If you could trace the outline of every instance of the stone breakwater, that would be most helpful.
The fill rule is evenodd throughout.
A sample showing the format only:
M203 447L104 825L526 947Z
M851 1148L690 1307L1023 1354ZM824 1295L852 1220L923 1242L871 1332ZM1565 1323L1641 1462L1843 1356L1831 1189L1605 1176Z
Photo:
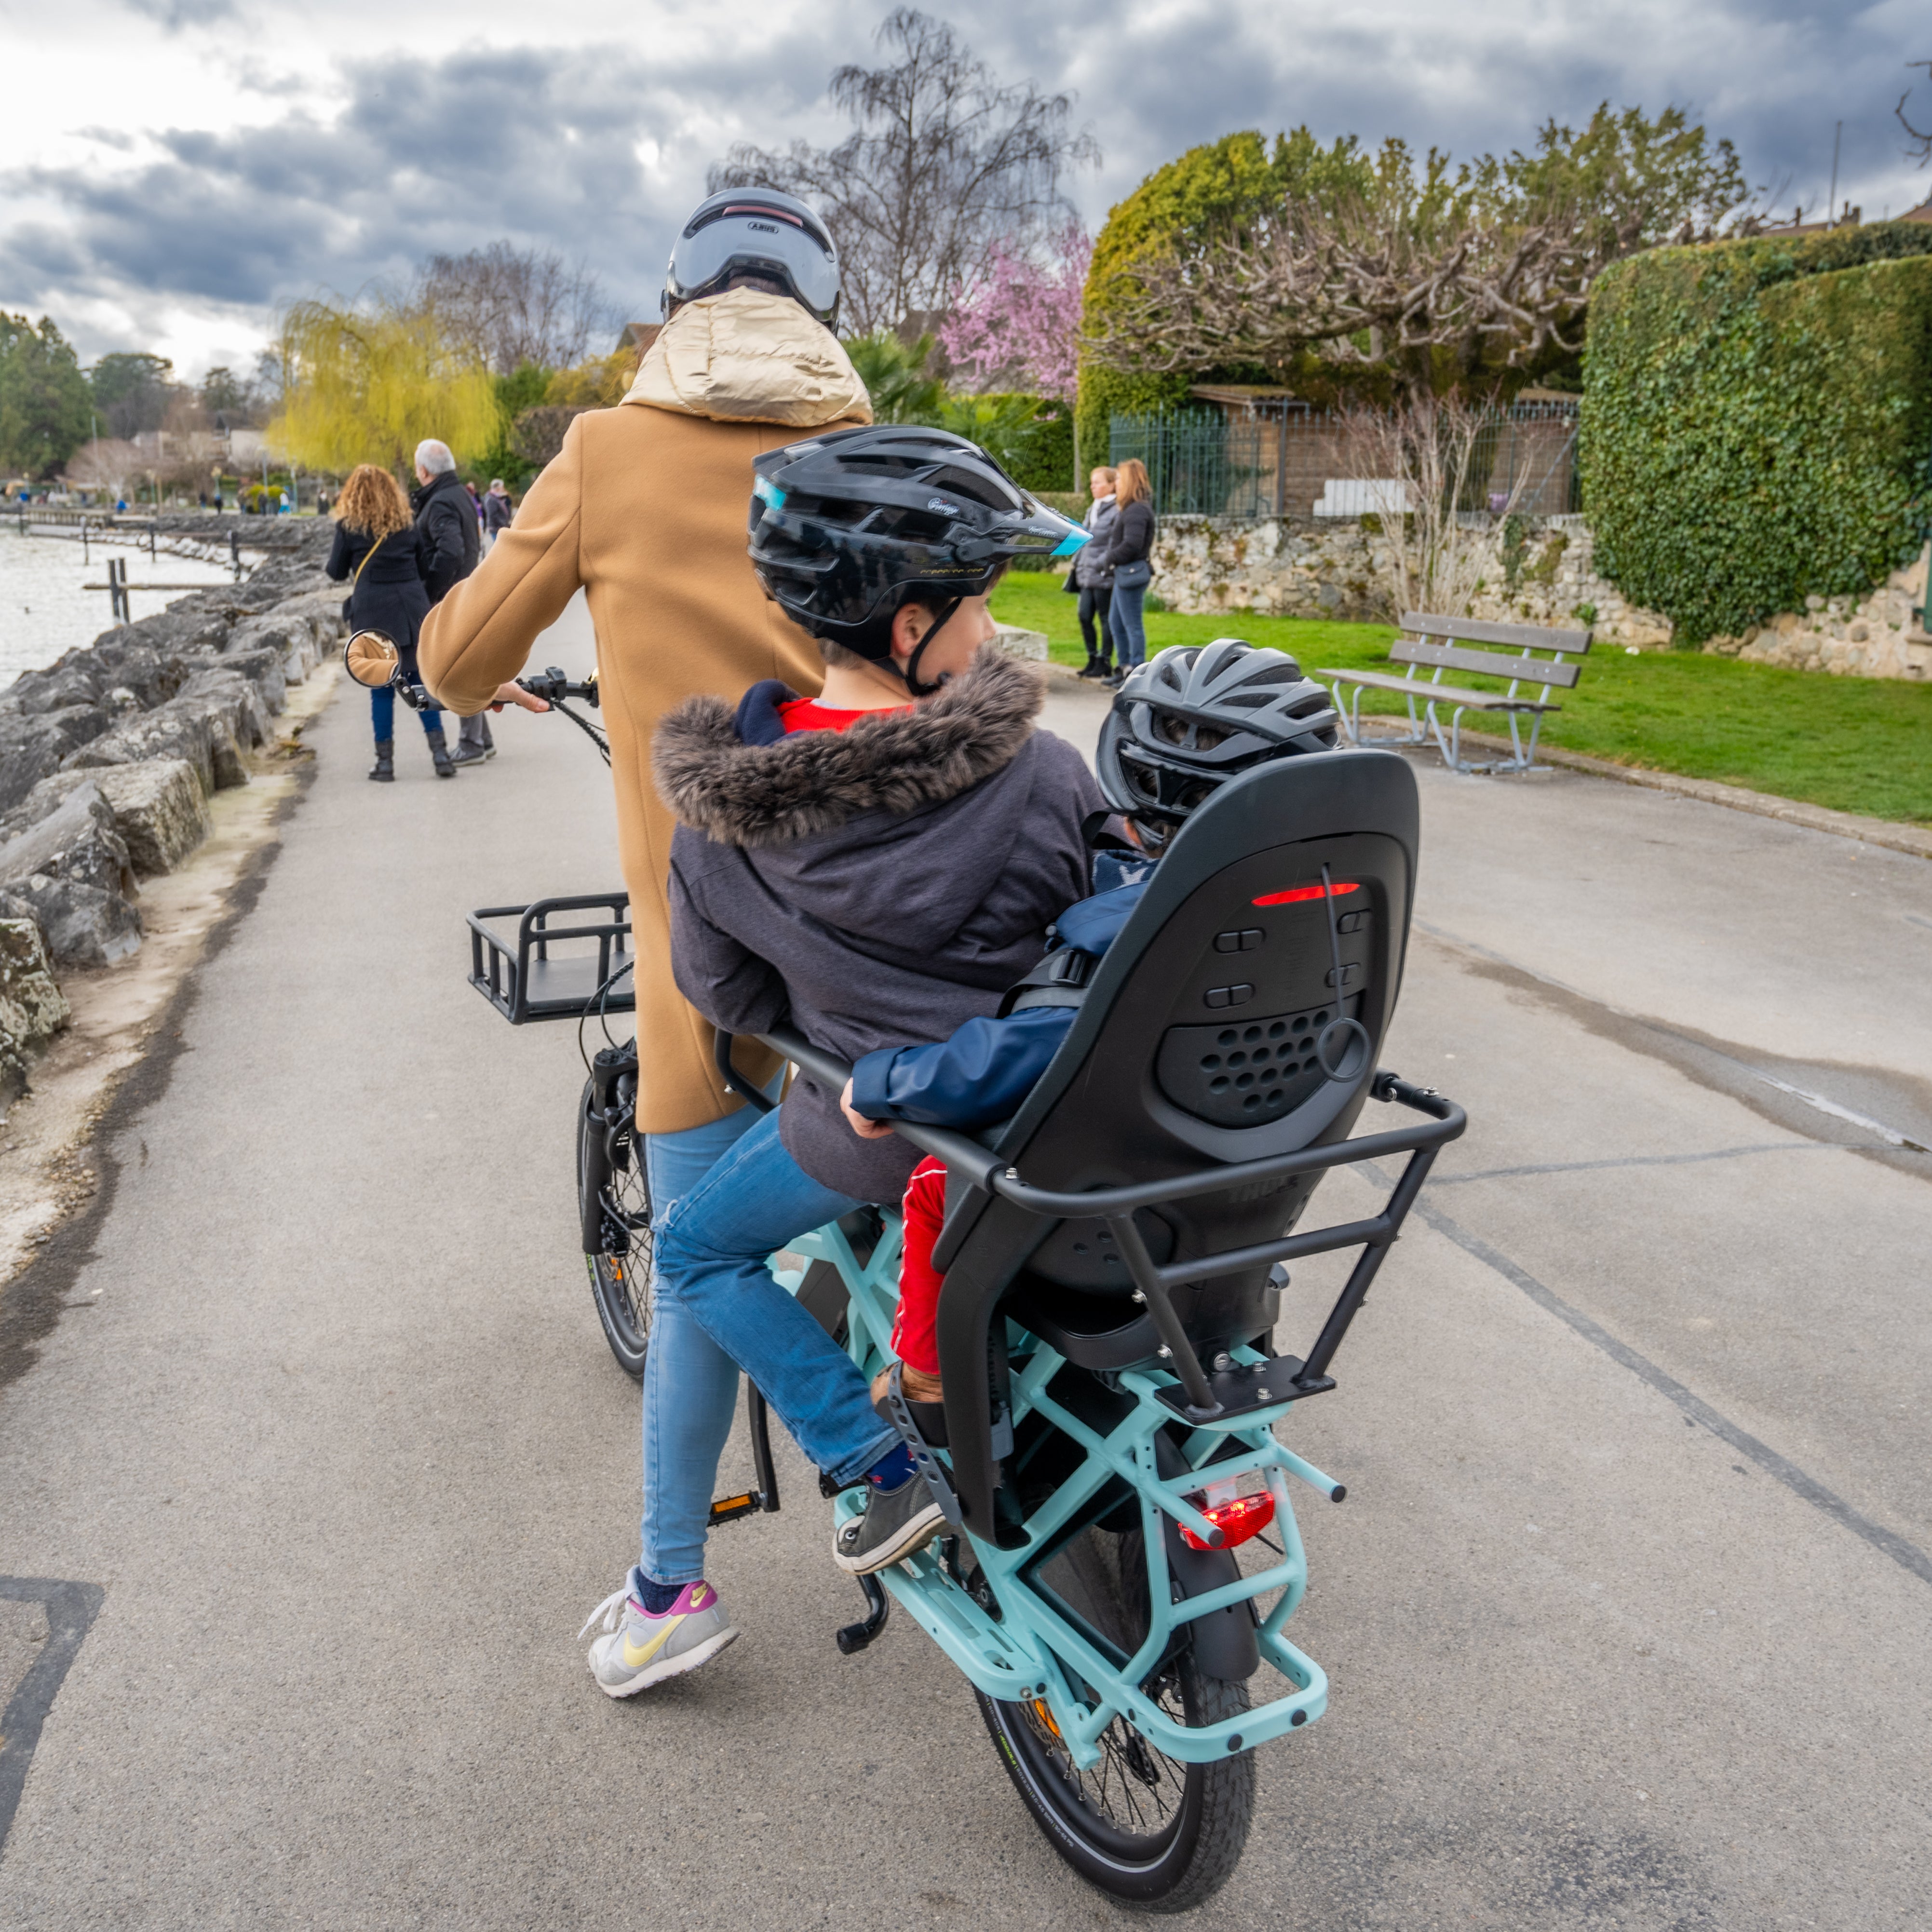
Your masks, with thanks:
M269 746L290 686L304 681L340 640L342 590L322 574L332 526L312 522L248 532L250 544L271 548L268 559L231 587L189 593L156 614L112 629L44 669L25 673L0 696L0 1084L17 1087L29 1055L68 1016L58 969L111 966L142 945L141 881L176 870L208 834L212 795L251 782L251 758ZM202 532L194 518L181 533L191 541Z
M1243 609L1287 616L1390 621L1394 616L1390 543L1375 518L1303 523L1291 519L1238 520L1177 516L1162 518L1155 548L1156 592L1171 610L1204 614ZM1467 531L1481 582L1468 614L1492 621L1591 628L1598 645L1663 649L1673 644L1674 626L1666 616L1634 604L1594 568L1594 536L1582 516L1520 520L1513 531L1486 518ZM1738 637L1710 639L1703 650L1753 662L1838 674L1920 680L1932 678L1932 639L1911 614L1926 596L1926 564L1924 555L1862 598L1809 597L1804 611L1785 614Z

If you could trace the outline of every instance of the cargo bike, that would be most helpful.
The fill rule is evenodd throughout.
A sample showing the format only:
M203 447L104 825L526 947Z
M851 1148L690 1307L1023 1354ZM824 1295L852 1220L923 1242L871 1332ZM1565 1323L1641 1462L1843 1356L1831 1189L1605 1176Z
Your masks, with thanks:
M862 1586L867 1614L836 1634L848 1654L877 1640L896 1602L968 1680L1016 1792L1056 1852L1091 1883L1129 1906L1173 1912L1199 1905L1235 1870L1252 1820L1257 1748L1303 1729L1326 1708L1326 1675L1286 1634L1309 1582L1292 1484L1340 1502L1345 1487L1290 1447L1297 1405L1334 1390L1334 1360L1440 1148L1464 1130L1459 1106L1378 1066L1402 973L1419 848L1414 779L1394 754L1354 752L1264 764L1225 784L1184 824L1106 953L1053 952L1029 982L1078 1012L1054 1060L1014 1118L980 1136L896 1124L949 1168L938 1320L944 1415L917 1414L894 1393L887 1406L946 1517L944 1535ZM612 1040L590 1059L576 1132L584 1244L601 1319L619 1362L640 1374L648 1345L650 1207L634 1127L637 1046ZM513 1024L629 1012L627 902L617 893L486 910L472 917L472 981ZM867 1209L794 1240L772 1268L870 1377L888 1365L900 1251L896 1215ZM1289 1263L1354 1250L1354 1264L1303 1354L1276 1342ZM1301 1226L1319 1180L1336 1167L1400 1161L1364 1176L1387 1196L1374 1211L1320 1228ZM712 1507L721 1524L779 1507L764 1403L747 1392L755 1487ZM805 1080L840 1090L850 1069L791 1030L760 1036ZM526 684L554 701L595 694L552 673ZM732 1068L730 1040L719 1039L720 1065L749 1106L772 1104ZM840 1523L863 1505L820 1479Z

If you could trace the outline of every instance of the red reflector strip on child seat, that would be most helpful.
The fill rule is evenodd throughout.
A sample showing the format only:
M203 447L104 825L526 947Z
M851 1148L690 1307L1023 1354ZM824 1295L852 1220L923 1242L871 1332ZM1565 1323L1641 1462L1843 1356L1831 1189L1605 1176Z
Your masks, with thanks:
M1254 1537L1274 1521L1276 1505L1273 1494L1266 1490L1239 1496L1204 1508L1202 1513L1222 1532L1221 1548L1232 1548ZM1204 1550L1212 1547L1184 1523L1179 1526L1184 1543L1195 1550Z
M1256 898L1250 902L1256 907L1267 907L1321 900L1324 896L1324 886L1318 883ZM1336 898L1360 890L1359 883L1336 881L1332 884L1329 896Z

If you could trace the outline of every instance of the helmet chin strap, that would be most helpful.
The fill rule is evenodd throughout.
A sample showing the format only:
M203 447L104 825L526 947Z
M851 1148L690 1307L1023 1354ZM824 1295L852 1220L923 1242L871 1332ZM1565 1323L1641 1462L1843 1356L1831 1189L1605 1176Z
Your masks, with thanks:
M938 681L930 685L920 682L916 672L922 655L964 600L956 597L946 604L915 647L900 674L910 692L916 699L929 697L937 693L949 680L952 674L943 673Z

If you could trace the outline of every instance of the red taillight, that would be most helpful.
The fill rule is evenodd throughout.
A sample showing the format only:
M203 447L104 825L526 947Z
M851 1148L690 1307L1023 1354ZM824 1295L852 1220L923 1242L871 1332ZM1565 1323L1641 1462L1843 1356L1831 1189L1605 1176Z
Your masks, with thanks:
M1318 883L1256 898L1251 902L1256 907L1268 907L1322 900L1324 896L1324 886ZM1329 890L1329 896L1339 897L1361 890L1358 882L1334 881Z
M1222 1533L1221 1548L1232 1548L1251 1538L1269 1526L1275 1516L1275 1502L1271 1492L1265 1490L1214 1501L1217 1493L1229 1486L1216 1485L1189 1498ZM1213 1547L1184 1523L1180 1527L1182 1539L1191 1548L1203 1551Z

